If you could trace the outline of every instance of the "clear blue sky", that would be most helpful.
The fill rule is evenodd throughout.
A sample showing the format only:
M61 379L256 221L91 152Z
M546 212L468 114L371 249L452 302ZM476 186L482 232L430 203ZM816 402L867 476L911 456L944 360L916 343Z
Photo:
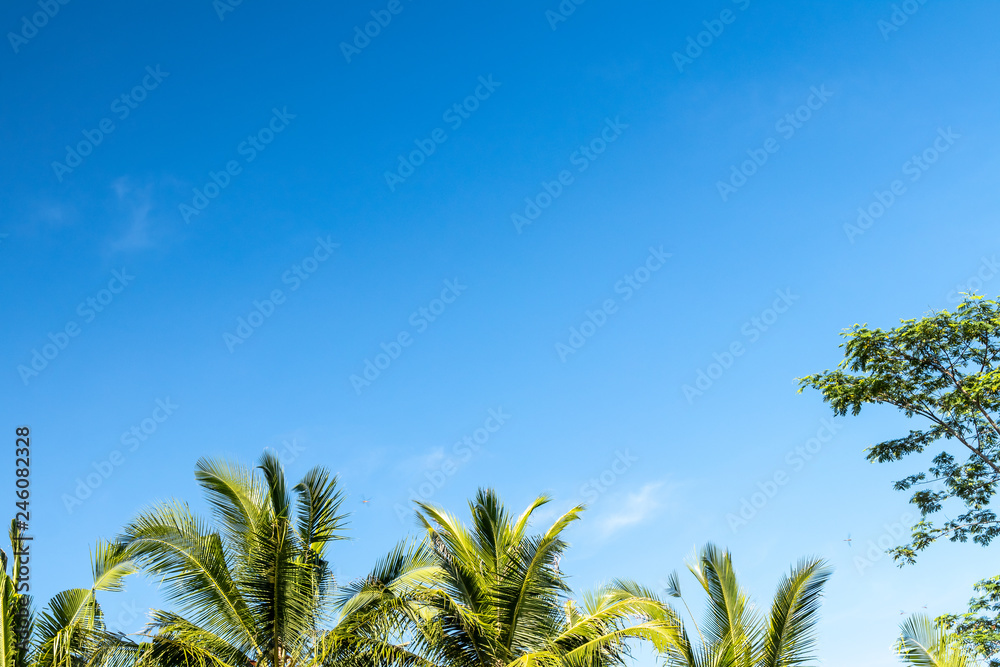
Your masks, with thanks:
M552 511L588 501L587 518L571 530L573 548L563 564L580 590L617 575L655 584L709 539L732 548L747 585L766 604L780 573L801 555L820 554L836 565L820 626L824 664L890 665L901 611L960 611L975 580L996 573L986 550L944 543L901 571L885 557L862 569L854 561L912 510L890 482L920 468L921 460L877 467L864 462L863 448L907 428L892 412L875 410L821 432L829 411L814 394L796 395L796 377L836 365L840 330L856 322L884 325L945 306L979 274L985 294L1000 293L996 223L1000 137L995 2L915 2L894 18L890 2L601 2L536 1L494 5L376 1L334 7L252 2L53 3L46 18L36 2L17 0L0 9L0 146L0 271L3 277L2 406L10 446L16 424L32 426L33 588L40 598L89 581L87 551L98 537L111 537L142 505L175 495L201 505L191 472L200 455L255 460L266 446L285 452L292 478L319 463L339 472L350 498L352 540L333 553L342 577L356 576L415 524L395 511L425 484L429 499L459 510L478 486L494 486L518 508L542 491L555 496ZM726 519L777 473L785 482L744 527ZM140 585L104 603L112 619L153 594ZM79 505L66 503L89 473L112 471ZM822 435L809 461L793 451Z

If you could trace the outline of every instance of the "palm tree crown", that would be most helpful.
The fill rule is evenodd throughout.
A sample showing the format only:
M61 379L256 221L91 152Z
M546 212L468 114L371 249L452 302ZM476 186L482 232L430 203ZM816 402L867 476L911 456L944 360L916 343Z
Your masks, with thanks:
M120 643L104 657L113 663L149 662L162 665L194 664L233 667L300 667L313 664L321 623L330 616L334 582L326 557L329 542L343 538L344 516L339 513L342 500L336 481L324 468L314 468L289 492L280 462L275 455L265 452L256 471L217 460L201 459L196 466L196 480L204 488L216 522L214 526L194 515L186 504L177 501L161 503L143 512L127 526L120 541L132 559L148 573L163 580L168 598L175 604L177 611L152 610L147 642L131 645Z
M809 559L799 562L780 582L769 613L766 617L754 606L747 593L739 584L729 553L709 544L689 567L708 597L706 619L700 626L694 625L700 641L693 642L684 626L680 627L665 655L668 667L792 667L807 664L814 659L815 631L822 590L831 573L822 560ZM669 596L682 599L677 576L671 575L667 589Z
M528 535L528 525L534 511L550 500L540 496L520 516L509 515L494 492L482 489L470 504L472 523L468 526L440 508L421 502L417 514L426 534L421 542L399 544L367 577L342 590L342 632L329 635L327 646L335 662L349 655L368 663L426 667L489 667L549 665L594 666L620 663L633 639L646 639L665 647L665 635L671 631L662 603L633 583L616 582L584 597L581 605L569 599L570 590L556 564L567 546L560 534L579 517L583 507L575 507L556 519L542 535Z

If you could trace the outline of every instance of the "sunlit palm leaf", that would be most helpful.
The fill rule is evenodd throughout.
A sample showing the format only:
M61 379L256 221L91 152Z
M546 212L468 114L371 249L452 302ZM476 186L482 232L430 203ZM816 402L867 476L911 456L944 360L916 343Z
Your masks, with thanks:
M974 663L962 650L961 645L950 641L944 629L938 626L926 615L920 614L911 616L901 624L901 637L899 651L904 662L915 667L971 667Z
M815 627L820 606L822 591L831 573L820 560L801 561L779 584L772 606L765 640L762 667L796 667L804 665L812 659L815 643Z
M205 491L217 523L213 526L198 519L183 502L166 502L144 511L126 527L121 541L130 556L146 572L163 580L165 593L177 608L177 614L154 610L146 642L130 645L127 641L104 651L117 667L124 667L132 660L155 667L173 667L183 664L223 667L308 667L317 663L317 650L322 632L319 624L329 618L334 596L333 575L324 557L326 543L340 538L346 518L338 512L343 498L335 479L319 468L310 471L296 487L297 507L293 518L290 495L281 464L276 454L265 452L256 471L231 463L207 459L199 460L195 476Z
M704 547L697 560L689 568L708 595L705 629L698 646L693 646L679 618L675 614L664 619L675 627L661 632L661 641L667 646L659 650L666 659L668 667L799 667L814 660L814 632L818 617L821 592L831 573L823 561L813 559L800 562L780 583L769 613L765 618L756 610L745 590L739 585L730 554L710 544ZM667 593L673 597L681 598L679 582L675 576L668 578Z
M618 582L584 598L582 608L568 599L570 591L556 564L567 546L561 537L567 526L578 518L583 507L575 507L559 517L542 534L528 535L528 526L534 512L549 500L541 495L516 517L506 511L495 492L482 489L470 504L471 522L467 525L454 515L428 503L417 503L418 518L426 533L422 545L401 544L379 563L368 577L353 583L340 593L344 616L337 628L364 637L358 647L380 635L405 652L394 658L391 650L371 644L376 665L390 665L396 659L453 667L609 667L622 664L635 641L651 642L667 651L684 631L681 624L651 592L633 584L631 589ZM339 647L349 642L340 637Z

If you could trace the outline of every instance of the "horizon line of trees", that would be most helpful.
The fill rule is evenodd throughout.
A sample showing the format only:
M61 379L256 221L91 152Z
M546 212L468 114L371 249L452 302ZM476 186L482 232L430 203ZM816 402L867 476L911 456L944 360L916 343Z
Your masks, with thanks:
M0 667L624 667L638 645L650 646L666 667L791 667L813 663L821 597L832 570L822 558L801 559L783 576L768 607L758 607L738 580L730 552L708 543L687 567L704 594L705 612L700 622L691 612L676 572L670 575L663 595L634 581L615 578L591 591L573 592L558 564L568 545L561 535L584 511L582 504L569 510L538 535L528 532L532 515L551 498L541 495L517 516L509 512L494 491L482 488L469 504L469 521L427 502L414 502L422 535L401 541L364 576L339 586L330 567L330 544L345 539L344 494L329 471L317 466L291 487L277 456L265 451L254 469L217 459L199 459L194 474L208 501L211 518L196 516L182 500L164 501L138 514L113 541L98 543L92 557L92 585L60 592L37 614L19 585L22 536L16 521L10 525L11 559L0 549ZM939 448L928 471L911 473L895 484L921 512L908 543L889 550L903 566L940 539L989 545L1000 532L1000 521L991 508L1000 478L1000 303L969 294L954 312L936 311L887 331L858 324L843 333L845 356L838 368L800 378L800 389L817 389L837 415L858 414L865 405L890 405L926 426L867 448L870 462L896 462L933 447ZM979 582L968 613L933 619L918 614L904 620L895 649L906 664L945 667L1000 664L1000 576ZM171 610L150 609L145 629L131 636L108 629L98 597L123 590L127 577L140 573L161 579ZM931 517L957 505L962 513L937 527Z
M615 579L591 591L574 594L558 565L567 547L562 531L581 518L584 506L573 507L536 535L529 532L532 515L551 499L541 495L517 516L509 512L494 491L482 488L469 504L469 522L428 503L416 502L422 537L402 540L364 576L338 587L331 570L329 546L345 537L346 516L338 480L322 467L312 468L295 486L289 486L277 456L265 451L255 469L215 459L199 459L194 473L211 507L211 519L195 516L186 503L174 500L160 503L138 514L114 541L99 543L92 556L93 584L56 594L41 613L30 616L28 651L6 641L18 630L14 610L26 600L16 593L17 569L4 576L0 647L2 667L83 666L316 667L327 665L425 667L599 667L624 665L638 644L650 645L667 665L799 665L812 658L821 596L831 569L820 559L802 559L782 578L769 611L758 609L738 581L730 553L709 543L688 567L705 596L708 611L701 623L691 617L675 571L665 596L631 580ZM132 637L108 628L97 596L124 590L126 578L139 572L160 579L172 610L150 609L147 627ZM680 599L688 617L673 609L667 598ZM16 553L20 537L15 524L10 535Z

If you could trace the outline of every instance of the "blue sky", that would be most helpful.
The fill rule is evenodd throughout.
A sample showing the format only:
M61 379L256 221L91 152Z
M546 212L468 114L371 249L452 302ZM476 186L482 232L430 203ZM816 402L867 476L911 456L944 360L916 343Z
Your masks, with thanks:
M333 555L342 577L357 576L415 524L397 515L414 493L458 510L479 486L495 486L517 508L542 491L556 498L542 518L582 501L590 505L563 566L580 590L618 575L656 584L706 540L729 546L749 587L766 604L781 573L804 554L826 556L836 568L824 607L820 649L824 664L890 665L901 612L962 610L974 581L994 573L982 548L944 543L900 571L884 555L860 566L856 557L894 539L911 508L890 482L920 468L922 460L874 467L862 450L908 426L888 409L834 422L816 394L796 395L796 377L836 365L840 330L860 321L882 326L952 304L961 289L1000 293L996 230L999 130L994 3L780 2L749 0L686 3L518 2L495 7L405 0L326 7L213 2L64 4L16 0L0 10L5 41L0 58L0 252L3 281L2 404L7 433L30 424L34 591L41 597L89 582L87 550L148 503L175 495L201 505L191 472L199 456L225 456L252 463L266 446L284 452L290 477L320 463L340 473L352 512L351 537ZM130 628L130 603L151 603L154 593L138 581L130 592L104 602ZM774 491L744 526L729 520L762 486ZM110 468L87 498L66 507L82 479Z

